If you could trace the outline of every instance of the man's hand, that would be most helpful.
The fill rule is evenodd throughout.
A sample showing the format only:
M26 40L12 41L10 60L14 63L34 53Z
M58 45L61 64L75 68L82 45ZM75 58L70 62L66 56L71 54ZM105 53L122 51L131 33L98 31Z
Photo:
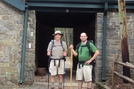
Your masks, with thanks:
M76 56L78 55L78 53L74 51L74 46L71 44L69 48L73 50L72 51L75 57Z
M64 57L67 56L67 52L63 52L63 55Z
M69 48L72 49L75 47L71 44Z
M48 51L47 54L49 56L52 54Z
M89 65L92 61L93 60L89 60L84 63Z

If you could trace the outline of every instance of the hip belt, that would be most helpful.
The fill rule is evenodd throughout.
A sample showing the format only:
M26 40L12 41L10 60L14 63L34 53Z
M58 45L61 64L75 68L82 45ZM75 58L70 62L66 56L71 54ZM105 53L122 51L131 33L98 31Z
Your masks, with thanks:
M79 62L78 61L79 67L80 68L81 68L80 65L82 65L82 68L85 64L85 62L83 61ZM91 65L93 64L88 64Z
M65 62L65 58L60 58L62 59L52 59L50 60L54 60L54 66L56 66L56 60L58 60L59 61L58 66L59 68L60 66L60 60L64 60Z
M81 62L83 61L77 63L79 63L79 69L81 64L83 68L83 65L84 67L85 62Z

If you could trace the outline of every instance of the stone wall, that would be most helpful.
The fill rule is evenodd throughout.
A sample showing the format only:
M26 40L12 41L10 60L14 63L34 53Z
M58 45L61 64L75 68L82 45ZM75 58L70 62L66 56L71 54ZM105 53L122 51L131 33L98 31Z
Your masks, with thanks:
M112 11L107 13L107 30L106 34L107 32L106 41L106 69L105 67L106 73L106 80L107 80L111 81L112 75L113 66L113 62L115 54L119 54L120 55L119 60L120 61L122 61L121 56L121 43L120 39L121 41L120 33L121 35L120 29L118 13L117 11ZM96 22L96 45L100 52L100 54L98 58L97 59L96 71L97 81L100 81L101 79L101 68L102 64L101 66L102 58L102 47L103 31L103 13L98 13L96 17L97 17ZM134 64L133 57L134 59L134 44L133 46L134 42L134 22L133 24L134 18L134 12L129 12L131 11L127 12L127 20L128 36L129 50L130 58L130 62ZM122 71L122 67L119 67L119 71L121 72Z
M21 53L22 41L22 37L24 17L24 13L15 8L10 5L6 3L2 0L0 0L0 85L11 85L18 84L20 76L20 72L21 58Z
M19 83L20 77L21 60L22 44L23 29L24 21L24 13L21 11L20 11L17 9L6 3L1 0L0 3L0 84L3 85L15 85ZM28 22L27 35L26 55L25 62L24 83L33 83L34 78L35 66L35 32L36 24L35 11L30 11L29 14Z

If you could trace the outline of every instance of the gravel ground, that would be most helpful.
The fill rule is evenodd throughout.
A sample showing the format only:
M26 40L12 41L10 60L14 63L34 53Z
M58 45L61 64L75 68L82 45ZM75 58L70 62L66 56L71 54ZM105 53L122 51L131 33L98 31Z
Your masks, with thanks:
M134 89L134 85L130 84L127 84L124 83L120 84L116 84L111 87L111 89Z
M117 80L115 84L111 86L110 85L111 89L134 89L134 84L129 83L125 83L124 84L123 79L119 78L117 78Z

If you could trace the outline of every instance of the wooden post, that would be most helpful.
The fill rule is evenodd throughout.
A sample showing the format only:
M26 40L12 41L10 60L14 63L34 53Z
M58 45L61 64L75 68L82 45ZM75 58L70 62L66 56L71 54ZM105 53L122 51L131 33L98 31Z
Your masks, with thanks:
M112 81L112 85L114 85L115 84L117 80L117 76L114 74L114 71L117 71L117 66L118 68L117 64L118 63L114 63L117 62L117 60L119 57L119 55L115 55L117 56L114 56L114 61L113 74Z
M128 42L128 36L127 29L126 14L126 5L125 0L118 0L118 4L119 16L120 23L121 37L121 42L122 56L122 60L124 63L129 62L129 57ZM124 67L123 68L123 75L128 76L126 77L130 77L130 68ZM126 82L125 80L124 82Z
M70 49L70 89L72 89L72 55L73 57L72 49Z

